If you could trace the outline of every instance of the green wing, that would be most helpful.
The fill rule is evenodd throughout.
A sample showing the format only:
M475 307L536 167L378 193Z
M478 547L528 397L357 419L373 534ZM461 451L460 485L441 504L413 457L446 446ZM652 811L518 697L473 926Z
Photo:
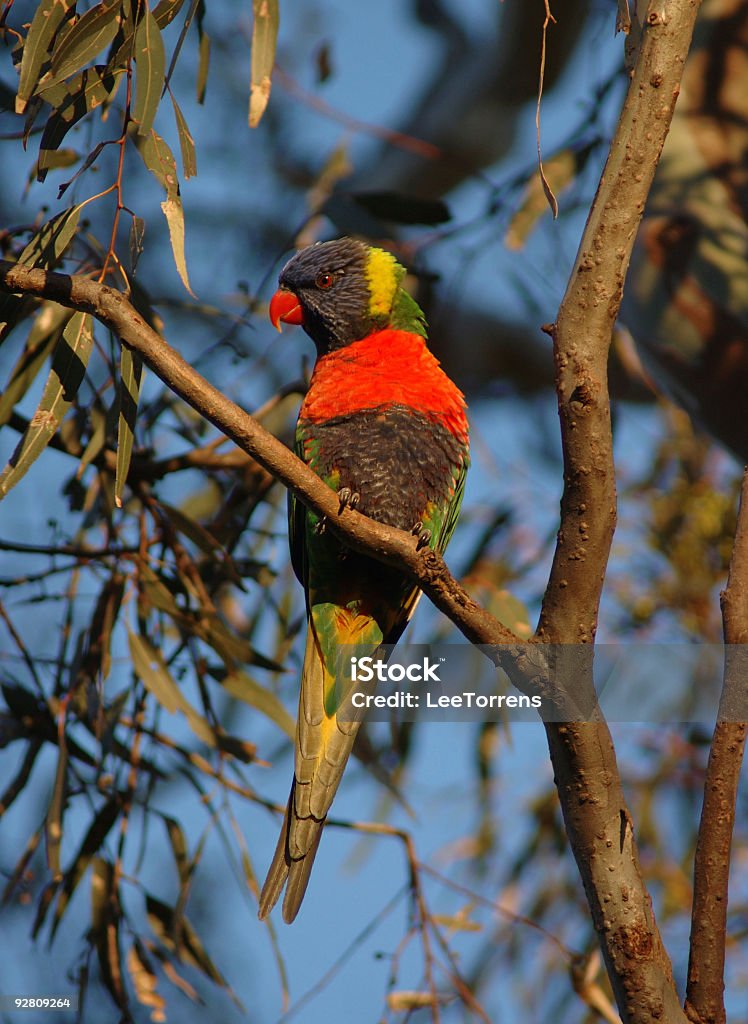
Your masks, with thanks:
M423 519L424 528L431 531L431 540L429 546L440 554L444 552L454 531L459 514L464 494L466 477L469 464L469 459L466 452L460 466L455 469L452 494L444 505L431 504L425 512Z

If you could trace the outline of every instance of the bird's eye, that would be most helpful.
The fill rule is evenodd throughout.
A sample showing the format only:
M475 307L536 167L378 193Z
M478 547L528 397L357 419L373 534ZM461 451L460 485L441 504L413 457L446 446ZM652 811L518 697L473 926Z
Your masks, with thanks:
M316 278L316 286L321 289L329 289L332 285L334 281L334 276L330 273L320 273Z

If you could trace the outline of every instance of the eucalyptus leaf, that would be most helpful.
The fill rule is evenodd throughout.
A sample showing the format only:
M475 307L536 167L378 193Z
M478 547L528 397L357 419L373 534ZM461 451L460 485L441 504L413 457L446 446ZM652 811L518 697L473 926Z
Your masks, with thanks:
M51 301L45 301L37 313L23 349L0 396L0 427L7 422L14 407L26 393L57 343L66 323L72 315L71 311Z
M146 893L146 910L151 927L156 935L166 948L178 953L181 960L200 970L215 983L231 992L229 986L208 955L194 928L186 917L181 916L181 925L179 947L175 943L175 921L176 915L174 909L149 893Z
M33 268L40 267L51 270L58 263L75 234L78 224L82 204L69 208L56 215L43 225L25 247L19 258L18 264Z
M177 270L184 286L191 296L195 298L189 282L185 252L185 234L184 213L181 200L178 196L174 198L169 198L161 204L161 208L167 221L172 252Z
M184 4L184 0L161 0L153 10L152 14L160 29L165 28L174 20Z
M132 110L132 118L138 126L138 134L146 135L151 131L163 91L165 71L165 53L161 32L152 13L146 10L139 23L135 34L134 53L136 64L135 98Z
M43 67L48 58L49 50L55 35L63 20L75 5L75 0L41 0L37 7L24 43L19 82L15 106L16 113L23 114L26 110L29 101L35 90Z
M254 21L251 48L251 73L249 119L249 125L252 129L258 125L269 101L272 73L274 65L279 21L279 7L278 0L253 0Z
M54 166L52 153L58 149L68 132L85 116L102 105L114 94L118 81L118 77L124 74L124 69L112 74L105 66L95 66L84 70L68 82L62 97L58 97L56 103L53 98L60 87L55 87L42 93L43 98L52 104L54 108L47 121L42 134L40 145L37 176L39 181L44 181L46 172Z
M77 72L96 57L100 52L112 42L120 26L120 0L102 0L103 1L90 9L76 22L71 31L67 33L59 40L52 53L50 70L38 83L35 91L40 92L52 85L59 83Z
M166 710L172 713L179 711L184 713L192 730L206 745L216 746L214 731L204 717L200 715L183 694L170 673L163 656L143 637L128 630L130 651L135 671L146 687Z
M199 58L198 71L196 85L196 95L197 101L200 105L204 104L210 61L211 42L210 37L205 31L201 33L199 45Z
M166 1003L162 995L157 991L158 979L150 960L147 956L144 946L136 938L127 955L127 966L137 1002L151 1010L151 1021L166 1020Z
M177 270L187 291L194 297L189 282L185 256L184 213L180 197L175 158L169 146L152 128L146 135L136 134L135 141L139 152L147 168L164 187L168 198L160 205L168 226L171 246Z
M54 915L51 931L52 939L67 908L69 901L82 877L95 855L99 852L109 832L121 813L122 801L119 794L115 792L96 813L64 878Z
M171 90L170 95L173 106L180 145L184 177L187 179L197 174L196 152L193 138L183 114Z
M134 439L134 434L143 368L142 357L123 343L120 348L120 395L118 425L118 436L115 481L115 505L122 508L122 495L129 470Z
M0 475L0 500L4 497L22 478L36 459L46 447L70 408L85 374L93 343L92 317L77 311L69 320L57 345L50 374L37 410L8 464Z
M258 683L243 671L235 671L223 676L220 680L221 685L231 696L244 702L271 719L274 723L293 740L295 736L295 724L294 720L277 696L272 691Z

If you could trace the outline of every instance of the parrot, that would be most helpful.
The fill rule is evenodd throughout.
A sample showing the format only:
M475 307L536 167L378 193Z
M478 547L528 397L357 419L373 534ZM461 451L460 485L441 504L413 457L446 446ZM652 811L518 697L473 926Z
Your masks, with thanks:
M464 397L428 348L425 316L401 283L406 271L391 253L350 237L305 246L283 268L269 307L270 320L279 331L282 324L301 325L316 347L316 360L295 430L295 453L339 496L341 509L348 505L377 522L416 534L419 544L443 552L454 530L463 495L469 460L469 434ZM307 630L296 733L294 775L279 839L259 900L259 918L265 920L284 890L283 920L291 924L300 909L327 816L361 722L341 719L335 656L340 644L396 644L421 597L419 588L400 571L348 549L325 528L325 523L289 492L289 532L292 567L306 594Z

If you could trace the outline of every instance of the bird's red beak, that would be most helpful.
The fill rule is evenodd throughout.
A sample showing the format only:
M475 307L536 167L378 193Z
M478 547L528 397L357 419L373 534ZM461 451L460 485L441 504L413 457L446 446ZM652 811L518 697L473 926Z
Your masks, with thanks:
M300 326L303 322L303 312L298 297L292 292L284 288L279 288L273 296L269 305L269 318L276 329L281 330L281 322Z

